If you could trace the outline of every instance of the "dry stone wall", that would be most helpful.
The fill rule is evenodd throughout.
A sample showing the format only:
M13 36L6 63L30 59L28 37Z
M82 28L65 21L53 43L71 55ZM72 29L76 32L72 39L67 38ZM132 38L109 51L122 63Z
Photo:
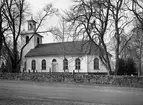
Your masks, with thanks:
M112 85L119 86L136 87L143 87L143 77L131 76L116 76L110 75L112 76L105 75L101 75L85 74L80 74L64 73L0 73L0 79L15 80L33 81L40 82L55 82L72 83L76 83L94 85L98 84L105 85Z

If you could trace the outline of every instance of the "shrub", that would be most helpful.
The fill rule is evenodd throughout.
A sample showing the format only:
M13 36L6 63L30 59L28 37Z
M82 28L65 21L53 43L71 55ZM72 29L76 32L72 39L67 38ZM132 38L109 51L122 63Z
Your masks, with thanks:
M136 75L137 73L136 65L133 59L132 58L128 58L126 62L126 74L129 75L133 75L131 74Z
M126 70L126 63L124 59L119 59L119 66L118 70L117 75L124 75Z
M137 73L136 65L135 64L134 60L131 58L129 58L125 60L123 59L119 59L119 66L118 70L117 75L136 75Z

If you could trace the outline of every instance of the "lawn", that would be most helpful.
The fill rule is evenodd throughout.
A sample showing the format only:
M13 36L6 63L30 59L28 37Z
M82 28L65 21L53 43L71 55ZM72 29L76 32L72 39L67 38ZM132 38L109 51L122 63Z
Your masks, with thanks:
M143 93L143 88L119 87L106 86L84 85L72 84L54 83L50 83L25 81L5 80L0 80L0 105L143 105L143 99L142 101Z
M33 99L35 100L31 99L25 99L15 98L9 99L11 98L7 99L9 98L5 99L7 98L0 98L0 105L106 105L104 104L99 104L84 102L71 101L67 100L59 100L55 99L54 101L54 99L40 100L39 99L37 100Z

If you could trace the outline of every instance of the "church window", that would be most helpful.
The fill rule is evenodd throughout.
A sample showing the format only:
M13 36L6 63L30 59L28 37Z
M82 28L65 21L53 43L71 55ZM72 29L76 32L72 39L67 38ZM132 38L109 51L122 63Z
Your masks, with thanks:
M29 36L26 36L26 43L30 42L29 41Z
M99 68L99 60L100 59L96 58L94 60L94 70L98 70Z
M57 62L57 60L55 59L53 59L52 62Z
M66 70L68 69L68 60L65 58L63 61L63 69Z
M39 36L37 39L37 44L39 44Z
M80 59L78 57L75 61L75 69L78 70L80 69Z
M36 61L34 60L32 60L31 67L32 70L36 70Z
M46 70L46 60L42 60L42 70Z

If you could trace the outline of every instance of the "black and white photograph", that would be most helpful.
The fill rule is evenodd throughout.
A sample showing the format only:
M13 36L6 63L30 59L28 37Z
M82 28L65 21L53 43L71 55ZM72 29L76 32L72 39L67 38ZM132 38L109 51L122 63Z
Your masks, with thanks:
M0 105L143 105L143 0L0 0Z

